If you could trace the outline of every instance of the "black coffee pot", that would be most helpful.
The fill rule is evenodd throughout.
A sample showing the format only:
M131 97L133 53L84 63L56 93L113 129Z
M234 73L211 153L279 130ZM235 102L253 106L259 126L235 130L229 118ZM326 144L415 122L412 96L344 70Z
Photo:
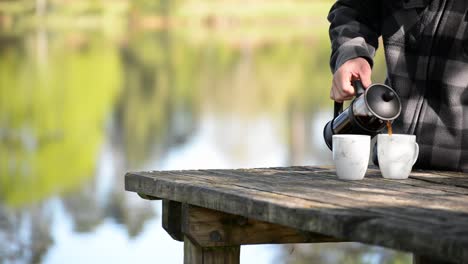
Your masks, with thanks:
M338 134L360 134L374 136L380 132L385 128L387 121L392 121L400 115L401 109L401 104L400 99L394 90L388 86L383 84L374 84L365 89L360 80L353 80L352 84L355 90L356 95L350 106L343 111L343 103L334 102L334 118L325 125L323 133L325 142L331 151L332 147L332 136Z

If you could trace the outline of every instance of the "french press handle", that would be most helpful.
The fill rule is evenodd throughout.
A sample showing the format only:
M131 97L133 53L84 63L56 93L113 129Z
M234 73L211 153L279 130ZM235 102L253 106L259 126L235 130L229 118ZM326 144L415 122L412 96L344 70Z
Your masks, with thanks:
M343 103L337 102L335 100L334 105L334 118L335 118L340 114L343 112Z
M361 81L362 80L357 79L356 80L352 80L352 85L355 90L355 96L356 98L362 95L365 91L364 87ZM338 117L337 116L343 112L343 103L337 102L335 100L334 105L334 118Z

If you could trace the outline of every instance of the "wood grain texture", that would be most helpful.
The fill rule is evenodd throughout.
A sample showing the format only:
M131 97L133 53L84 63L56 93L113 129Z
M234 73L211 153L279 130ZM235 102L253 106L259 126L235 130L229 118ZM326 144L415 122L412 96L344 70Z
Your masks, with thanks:
M296 229L266 222L246 218L242 216L234 215L200 207L184 204L182 216L183 220L182 231L185 235L202 247L209 247L230 246L256 244L300 243L323 242L344 242L342 240L310 232L302 232Z
M408 180L389 180L381 178L379 170L370 168L363 181L342 181L337 178L333 167L286 167L281 168L222 170L159 171L128 173L126 177L126 189L132 191L185 203L268 222L348 240L383 246L423 254L429 254L452 261L468 262L468 175L459 173L415 171Z
M202 247L198 245L187 237L184 237L184 264L238 264L240 261L240 246L218 247L209 247L211 248Z

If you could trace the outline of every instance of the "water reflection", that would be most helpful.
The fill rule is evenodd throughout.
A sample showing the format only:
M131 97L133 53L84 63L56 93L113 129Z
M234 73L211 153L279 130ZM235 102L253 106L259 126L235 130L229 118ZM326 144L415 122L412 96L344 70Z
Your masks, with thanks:
M161 259L165 263L180 263L182 259L182 244L174 241L162 230L160 220L160 203L144 201L132 193L123 192L123 175L128 170L219 168L330 164L330 154L321 138L323 124L331 118L331 104L328 98L330 76L327 64L329 51L324 13L329 3L297 3L309 10L322 10L319 17L309 18L302 13L294 30L275 12L275 31L269 22L261 21L246 25L235 11L227 21L218 16L199 16L197 26L190 26L197 16L185 17L192 4L162 2L153 5L143 1L124 2L106 7L92 6L82 7L87 15L76 20L51 15L47 23L27 28L28 20L19 20L20 14L0 16L0 263L79 263L109 261L128 263L137 259ZM255 246L244 247L242 251L242 263L341 263L345 261L377 263L407 263L407 255L354 244L340 245ZM169 17L173 13L182 18L182 26L172 26ZM55 9L70 14L85 12L62 6ZM38 16L44 16L44 1L37 1L40 6ZM89 16L100 12L112 20ZM89 27L97 19L99 28ZM69 28L53 21L65 21ZM377 69L377 78L381 78L383 71ZM154 11L167 16L154 16Z
M316 245L304 244L290 245L286 246L286 250L282 251L283 256L288 264L315 263L347 263L352 264L375 263L395 263L411 263L412 259L408 254L396 253L393 251L386 250L380 247L370 246L357 243L348 243L328 244L317 244Z

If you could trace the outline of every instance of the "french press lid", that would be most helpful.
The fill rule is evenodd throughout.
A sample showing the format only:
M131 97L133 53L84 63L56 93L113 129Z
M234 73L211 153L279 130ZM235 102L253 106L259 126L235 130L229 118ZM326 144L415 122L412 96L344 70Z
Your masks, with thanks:
M364 94L366 104L369 110L373 115L382 120L391 120L396 119L400 115L401 109L401 104L400 99L397 95L393 89L386 85L382 84L373 84L367 88Z

